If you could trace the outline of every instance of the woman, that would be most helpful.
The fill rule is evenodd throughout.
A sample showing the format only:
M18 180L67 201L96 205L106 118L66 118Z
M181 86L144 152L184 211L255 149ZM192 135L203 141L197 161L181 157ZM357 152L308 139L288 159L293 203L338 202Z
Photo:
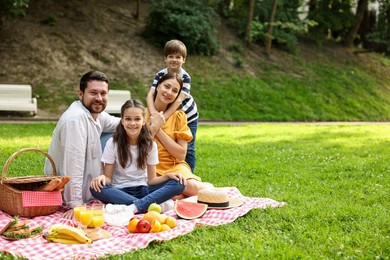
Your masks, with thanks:
M189 196L197 195L200 189L213 187L213 184L202 182L200 178L192 173L190 167L185 161L187 145L192 139L192 135L190 130L187 125L187 121L186 114L181 110L177 110L164 122L162 119L162 115L176 99L180 94L183 84L181 77L177 74L167 73L158 82L155 90L154 99L154 107L161 113L149 118L149 112L147 116L152 130L152 134L158 144L158 149L159 163L156 168L157 174L162 176L173 173L180 173L187 181L182 196L175 197L178 199Z

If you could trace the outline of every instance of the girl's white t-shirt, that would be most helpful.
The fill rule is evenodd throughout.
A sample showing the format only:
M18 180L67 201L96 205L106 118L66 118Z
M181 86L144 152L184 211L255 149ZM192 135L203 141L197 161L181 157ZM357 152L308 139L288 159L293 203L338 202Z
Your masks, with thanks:
M102 163L115 164L112 180L112 186L118 188L132 187L139 186L147 186L147 168L143 169L138 169L137 166L138 151L137 146L130 145L130 150L132 158L132 161L124 168L120 165L118 157L117 148L117 144L113 142L112 136L107 142L101 159ZM159 163L158 156L158 150L157 143L153 141L152 149L151 150L147 157L147 165L156 165Z

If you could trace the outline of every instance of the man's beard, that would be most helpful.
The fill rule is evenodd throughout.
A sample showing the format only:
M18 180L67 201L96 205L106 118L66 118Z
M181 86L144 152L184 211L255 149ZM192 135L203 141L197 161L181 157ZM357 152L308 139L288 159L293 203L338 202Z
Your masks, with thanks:
M106 107L106 105L101 102L97 103L96 101L95 104L98 104L102 106L102 109L97 110L93 109L93 105L94 103L89 104L91 105L86 105L86 102L85 104L84 99L82 99L82 103L85 108L92 114L92 113L96 114L94 113L101 113Z

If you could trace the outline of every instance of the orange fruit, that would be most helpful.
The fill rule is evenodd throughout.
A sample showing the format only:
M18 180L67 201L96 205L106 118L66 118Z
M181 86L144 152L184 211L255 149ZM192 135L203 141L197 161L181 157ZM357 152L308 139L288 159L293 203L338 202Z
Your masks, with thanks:
M151 222L156 219L157 220L161 223L164 223L165 217L164 219L165 214L164 216L161 214L155 211L150 211L146 213L142 218L143 219L145 219L149 221L149 223L153 223Z
M151 228L149 232L153 233L160 232L161 228L161 224L157 219L153 219L155 220L152 220L151 224Z
M166 224L171 228L173 228L177 226L177 223L175 218L171 216L167 216L169 217L166 217L164 224Z
M167 224L163 224L162 223L160 232L167 231L165 230L170 230L171 229Z
M128 231L131 233L136 233L136 227L138 223L141 220L137 218L132 218L129 222L128 227Z

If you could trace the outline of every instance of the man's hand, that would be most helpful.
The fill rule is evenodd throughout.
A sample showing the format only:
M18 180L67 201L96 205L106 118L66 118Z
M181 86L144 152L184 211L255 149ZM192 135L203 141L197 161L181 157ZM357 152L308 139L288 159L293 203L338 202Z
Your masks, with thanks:
M71 210L66 211L63 215L62 217L66 219L72 219L73 217L73 213L74 215L73 210L74 209L69 209Z

